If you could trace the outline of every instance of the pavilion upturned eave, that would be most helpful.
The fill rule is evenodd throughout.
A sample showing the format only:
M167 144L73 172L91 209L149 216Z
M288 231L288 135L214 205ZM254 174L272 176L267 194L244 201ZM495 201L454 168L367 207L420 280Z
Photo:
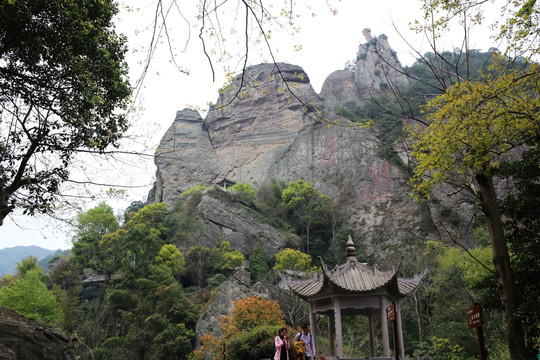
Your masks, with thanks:
M394 298L401 298L412 292L419 284L423 276L419 275L412 279L398 278L396 270L388 271L379 271L379 270L354 261L347 261L346 263L336 267L334 270L328 270L324 262L321 262L323 271L322 273L314 273L310 278L302 280L293 279L289 276L280 275L287 285L296 295L305 300L320 296L325 289L334 288L333 295L339 295L351 294L362 295L368 295L372 293L384 293L388 296Z

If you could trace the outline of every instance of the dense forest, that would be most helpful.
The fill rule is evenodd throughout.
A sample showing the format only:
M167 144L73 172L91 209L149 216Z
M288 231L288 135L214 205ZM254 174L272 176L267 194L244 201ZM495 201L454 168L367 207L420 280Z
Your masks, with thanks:
M116 359L134 356L143 359L191 358L203 356L196 349L195 325L199 315L221 283L241 266L248 270L254 284L258 282L271 286L279 279L274 270L320 271L316 259L320 255L330 266L344 262L346 237L355 233L335 222L340 216L331 200L303 181L285 184L273 181L255 192L249 184L238 183L230 190L197 186L185 193L173 210L161 203L147 204L135 201L126 209L121 224L109 206L104 203L79 215L71 253L53 259L46 276L33 257L19 262L16 275L3 277L0 292L0 305L47 323L62 327L67 334L78 338L77 353L84 359ZM437 358L460 359L474 358L477 351L474 332L467 328L464 312L472 302L483 303L487 349L494 358L507 358L495 278L492 267L485 268L479 262L489 264L490 252L486 232L480 223L475 232L477 246L467 250L433 241L420 241L416 270L426 269L428 274L418 290L402 304L407 354L411 356L426 356L437 354ZM194 239L203 225L197 213L197 206L203 195L248 207L254 215L291 234L290 248L275 254L265 254L257 245L252 254L244 255L224 241L213 249L198 245ZM269 357L273 351L273 335L277 327L287 324L294 332L306 318L286 318L288 302L263 304L256 297L249 306L240 302L234 307L255 317L250 326L232 330L222 320L223 338L202 338L203 348L211 352L222 348L216 344L226 343L230 358L252 359L256 356ZM365 317L347 317L345 321L345 353L349 356L363 356L369 351ZM536 255L520 249L529 245L515 242L517 273ZM327 350L326 318L320 318L318 324L318 344L321 354ZM243 342L259 352L236 352L239 333ZM373 263L379 259L367 259L358 248L358 261ZM260 318L254 315L258 305L267 316ZM268 307L276 308L276 315L269 316ZM188 249L182 254L177 248ZM524 294L531 290L527 284ZM507 202L518 201L508 197Z

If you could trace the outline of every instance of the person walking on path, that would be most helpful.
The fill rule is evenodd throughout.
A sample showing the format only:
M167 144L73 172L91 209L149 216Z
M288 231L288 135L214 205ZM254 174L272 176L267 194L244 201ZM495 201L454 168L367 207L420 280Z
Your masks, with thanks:
M279 329L278 334L275 339L275 343L276 351L274 356L274 360L289 360L288 351L290 347L289 340L287 333L287 328L283 327Z
M310 324L306 323L303 327L303 331L297 334L294 341L302 341L304 344L306 349L305 356L305 360L316 360L316 352L315 345L311 331Z

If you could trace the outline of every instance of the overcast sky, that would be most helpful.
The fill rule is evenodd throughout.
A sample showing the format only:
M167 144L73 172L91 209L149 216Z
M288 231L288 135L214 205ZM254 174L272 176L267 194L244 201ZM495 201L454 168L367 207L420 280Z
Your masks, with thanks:
M328 1L338 12L334 16L324 0L304 1L313 7L314 17L306 7L300 4L297 8L302 16L296 20L301 30L293 39L288 32L273 33L270 43L277 60L299 65L306 71L315 90L319 92L325 78L333 71L343 69L346 62L355 59L359 44L366 42L362 32L363 28L370 28L374 36L387 35L390 44L404 65L410 65L414 60L410 49L394 27L416 48L423 52L430 51L424 38L409 30L409 24L416 19L421 19L420 2L415 0L396 0L362 1L356 0ZM191 27L180 17L171 15L172 22L170 32L178 65L190 71L190 76L179 72L170 59L168 47L161 45L156 51L137 102L139 109L131 115L132 127L130 137L137 138L135 142L126 142L126 147L135 146L152 155L161 137L174 120L176 111L193 106L205 107L208 102L216 102L219 90L225 79L219 64L215 62L216 81L212 82L212 72L203 52L194 21L190 22ZM16 213L0 227L0 248L22 245L37 245L48 249L71 248L70 235L65 226L47 217L29 218ZM92 163L91 177L111 183L133 186L122 199L106 200L120 213L131 201L143 199L150 189L155 171L155 166L150 158L125 159L126 165L115 164L116 170L108 163ZM130 78L133 83L140 77L143 62L151 34L150 27L155 9L155 0L132 0L128 12L124 6L117 22L117 29L128 37L130 49L128 60L130 67ZM488 30L478 29L472 31L471 48L485 50L496 45L490 40ZM252 43L250 50L250 65L271 60L268 53L263 47L258 51ZM449 50L460 46L461 34L454 32L443 37L444 47ZM230 63L233 70L239 70L239 59L235 56ZM98 201L84 201L83 206L94 206ZM183 15L190 20L190 9L183 11ZM191 38L184 52L184 46L189 33ZM75 217L74 213L62 216ZM302 50L295 51L301 44Z

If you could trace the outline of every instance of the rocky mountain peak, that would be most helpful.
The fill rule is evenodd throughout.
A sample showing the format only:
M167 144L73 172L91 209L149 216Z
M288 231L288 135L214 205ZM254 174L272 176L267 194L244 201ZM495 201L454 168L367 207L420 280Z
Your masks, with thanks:
M328 108L333 109L342 105L347 102L352 101L358 104L363 104L367 100L387 90L392 86L400 86L409 84L409 80L405 74L396 54L391 48L386 35L382 34L378 37L373 37L370 28L366 28L361 31L367 42L360 45L353 66L340 70L334 72L328 76L324 83L320 94L324 99L325 104Z
M367 43L360 44L354 68L333 72L325 82L320 97L312 88L308 76L301 67L283 63L257 65L249 68L223 89L204 120L197 111L186 109L178 112L173 123L164 136L156 152L155 162L157 167L155 187L149 195L149 201L164 201L170 209L180 199L181 193L196 185L211 186L226 178L230 182L250 183L256 190L273 179L289 183L299 180L307 181L316 189L334 200L341 208L347 220L344 226L355 231L363 253L368 256L376 253L378 258L397 256L414 245L412 233L435 239L440 236L433 222L436 212L427 205L414 203L410 195L407 165L391 160L385 155L376 129L366 129L353 126L347 119L341 118L332 110L348 101L360 103L385 88L384 84L406 84L409 80L401 72L401 66L385 35L374 37L368 29L363 30ZM269 229L262 231L263 225L251 226L248 212L223 205L204 196L198 207L207 224L200 241L211 247L220 239L225 239L246 254L251 252L256 241L261 242L265 251L278 251L286 242L285 238ZM325 110L325 115L346 126L329 126L313 115L311 106Z
M362 30L362 34L363 34L367 42L371 41L373 38L371 34L371 29L367 28L366 28Z
M308 76L301 67L284 63L257 65L246 69L244 75L236 78L226 87L220 93L217 103L212 106L204 122L197 111L187 109L177 112L175 120L162 139L156 153L155 161L158 168L155 188L149 196L149 201L165 201L169 207L178 199L181 193L196 184L211 185L224 178L236 181L248 182L255 186L268 182L272 176L269 167L280 157L297 136L301 129L312 122L307 114L306 103L321 104L322 101L311 86ZM289 87L296 96L291 96Z

